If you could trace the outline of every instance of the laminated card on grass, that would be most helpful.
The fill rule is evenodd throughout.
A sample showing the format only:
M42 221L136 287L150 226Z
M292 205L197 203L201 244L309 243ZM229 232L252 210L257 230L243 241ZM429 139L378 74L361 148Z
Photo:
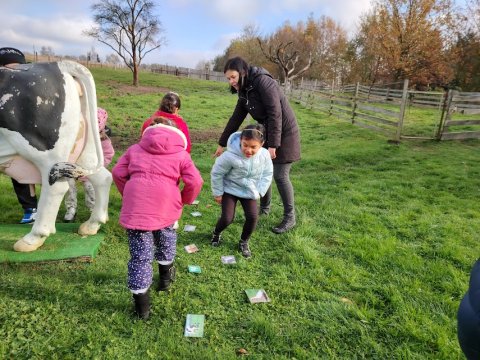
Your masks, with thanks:
M197 246L195 244L191 244L186 246L185 247L185 251L188 253L194 253L198 251L199 250Z
M184 336L187 337L203 337L204 331L204 329L205 315L191 314L187 314L187 316L185 326Z
M258 303L269 302L271 301L264 289L246 289L245 292L248 298L250 303Z

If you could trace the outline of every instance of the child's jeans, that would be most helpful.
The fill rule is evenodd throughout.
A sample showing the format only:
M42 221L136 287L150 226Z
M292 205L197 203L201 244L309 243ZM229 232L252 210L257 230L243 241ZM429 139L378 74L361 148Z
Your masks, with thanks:
M176 246L177 234L172 225L159 230L151 231L147 231L127 229L127 232L131 257L128 263L128 277L127 282L128 288L132 291L147 290L153 282L153 275L152 262L154 257L157 261L173 261L176 254Z

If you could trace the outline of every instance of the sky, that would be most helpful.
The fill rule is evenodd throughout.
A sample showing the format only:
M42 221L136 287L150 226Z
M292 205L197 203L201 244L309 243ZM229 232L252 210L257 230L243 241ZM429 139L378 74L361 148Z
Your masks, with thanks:
M233 39L241 35L243 28L247 25L256 25L262 35L270 35L287 21L292 24L307 20L311 14L316 20L323 16L331 17L352 35L357 28L360 15L370 10L371 0L171 0L167 1L153 0L156 4L155 13L160 20L164 31L162 35L166 40L166 44L146 56L142 62L173 65L194 68L199 62L213 60L215 56L221 55ZM51 47L56 55L85 55L94 48L102 60L114 51L93 39L83 35L82 32L94 26L91 5L100 0L15 0L2 3L2 9L0 13L0 47L11 46L30 53L39 52L42 46Z

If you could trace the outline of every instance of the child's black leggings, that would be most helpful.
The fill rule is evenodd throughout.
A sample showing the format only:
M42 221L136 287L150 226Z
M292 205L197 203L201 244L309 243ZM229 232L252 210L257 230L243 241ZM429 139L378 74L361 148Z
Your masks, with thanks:
M235 211L237 200L241 203L243 209L245 214L245 221L240 239L247 242L255 229L257 224L258 218L257 201L254 199L248 199L242 198L226 193L224 193L222 197L222 214L215 227L215 233L219 234L234 221Z

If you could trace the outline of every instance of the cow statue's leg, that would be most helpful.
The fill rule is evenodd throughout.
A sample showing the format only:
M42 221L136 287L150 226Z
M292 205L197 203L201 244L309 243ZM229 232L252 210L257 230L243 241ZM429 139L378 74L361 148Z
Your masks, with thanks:
M106 223L108 220L108 211L109 193L112 180L112 174L102 166L99 171L94 174L87 176L95 190L95 204L90 217L86 222L82 223L78 231L79 235L93 235L97 233L101 223Z
M59 181L52 185L48 183L48 173L42 173L42 188L37 210L37 216L30 232L14 244L14 251L27 252L33 251L42 246L46 238L51 234L56 232L55 225L56 218L64 195L68 189L68 183L65 181Z

